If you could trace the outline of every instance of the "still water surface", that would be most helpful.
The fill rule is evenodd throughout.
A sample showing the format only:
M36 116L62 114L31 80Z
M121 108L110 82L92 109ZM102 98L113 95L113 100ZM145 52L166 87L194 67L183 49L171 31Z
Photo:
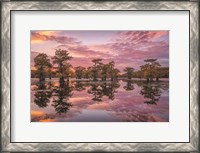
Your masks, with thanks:
M161 81L159 82L147 83L141 80L131 80L133 81L122 80L115 82L108 81L104 82L80 81L70 81L69 83L65 83L65 85L60 85L58 79L54 79L50 81L46 81L45 86L38 83L37 79L32 79L31 94L31 121L34 122L169 122L169 84L168 80Z

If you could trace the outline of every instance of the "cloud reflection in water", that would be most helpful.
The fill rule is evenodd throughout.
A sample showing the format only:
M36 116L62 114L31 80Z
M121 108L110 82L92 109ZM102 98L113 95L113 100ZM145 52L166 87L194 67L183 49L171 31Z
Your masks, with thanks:
M52 80L54 81L48 82L44 85L38 85L37 81L32 84L32 90L31 94L32 99L31 108L31 121L34 122L169 122L169 85L168 80L164 81L149 83L147 84L146 82L137 80L132 81L122 80L114 82L108 81L101 82L77 81L72 81L61 86L59 85L57 80ZM46 87L42 89L39 87Z

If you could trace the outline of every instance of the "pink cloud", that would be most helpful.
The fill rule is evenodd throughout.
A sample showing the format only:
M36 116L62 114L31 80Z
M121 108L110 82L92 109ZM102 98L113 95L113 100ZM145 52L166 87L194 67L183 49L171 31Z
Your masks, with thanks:
M113 60L115 63L116 67L122 70L127 66L132 66L137 69L144 63L144 59L151 58L157 58L161 63L161 65L168 66L169 60L169 31L112 31L112 36L110 36L110 41L105 42L103 39L104 34L99 35L97 36L103 38L97 38L96 43L98 39L103 41L96 44L84 44L84 37L87 36L87 43L91 39L96 39L96 32L90 31L84 32L84 35L81 35L81 31L76 38L75 36L74 38L73 31L70 31L71 35L67 32L58 31L54 32L50 31L36 31L32 33L32 40L51 41L55 43L54 48L57 49L59 48L68 50L73 58L70 62L73 66L77 66L81 65L87 67L93 64L91 60L95 58L99 58L103 59L103 63L107 63ZM39 43L33 46L36 48L47 48L49 44L42 43L44 44ZM50 48L49 51L53 55L54 49ZM105 39L108 39L109 34L107 34ZM95 38L89 38L93 36ZM40 45L42 47L36 47ZM75 32L78 33L78 31ZM42 50L48 50L47 49Z
M32 31L31 35L31 39L33 42L36 41L54 41L60 44L70 44L74 45L76 44L80 44L80 41L77 41L77 39L72 37L66 36L58 36L54 33L50 33L43 31L36 32Z

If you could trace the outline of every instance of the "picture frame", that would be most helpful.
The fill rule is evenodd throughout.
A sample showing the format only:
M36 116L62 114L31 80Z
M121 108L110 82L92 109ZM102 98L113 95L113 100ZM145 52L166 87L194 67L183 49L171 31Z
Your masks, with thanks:
M1 50L2 48L1 57L1 94L2 98L1 107L1 152L18 152L22 151L41 152L53 151L60 152L67 151L72 152L83 151L87 152L96 151L111 151L144 152L148 151L155 152L199 152L199 49L199 13L200 3L197 1L168 1L170 2L162 1L149 2L145 1L104 1L100 2L92 1L54 1L50 2L44 1L3 1L1 3L1 10L2 14L1 19ZM190 103L189 108L189 142L171 142L167 143L151 142L138 142L140 143L132 142L79 142L39 142L41 143L33 142L11 142L11 130L15 127L11 126L12 110L11 100L13 100L12 91L13 86L11 83L12 79L11 70L11 63L14 59L11 59L12 48L12 44L14 41L11 36L12 12L19 11L26 11L51 11L57 10L61 11L72 10L76 11L79 10L115 10L120 11L124 10L135 11L157 11L161 10L168 11L189 11L189 43L190 47L189 62L189 71L190 75L189 80L189 99Z

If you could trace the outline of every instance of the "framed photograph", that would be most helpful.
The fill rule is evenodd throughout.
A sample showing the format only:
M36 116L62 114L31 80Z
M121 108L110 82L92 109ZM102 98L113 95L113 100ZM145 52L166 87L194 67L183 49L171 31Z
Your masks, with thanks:
M199 146L199 10L199 1L183 1L171 2L158 1L154 2L140 1L104 1L100 2L88 1L1 1L1 49L1 93L2 97L1 110L1 151L14 152L26 151L37 152L45 152L50 151L61 152L65 151L72 152L82 151L89 152L95 151L158 152L199 152Z

